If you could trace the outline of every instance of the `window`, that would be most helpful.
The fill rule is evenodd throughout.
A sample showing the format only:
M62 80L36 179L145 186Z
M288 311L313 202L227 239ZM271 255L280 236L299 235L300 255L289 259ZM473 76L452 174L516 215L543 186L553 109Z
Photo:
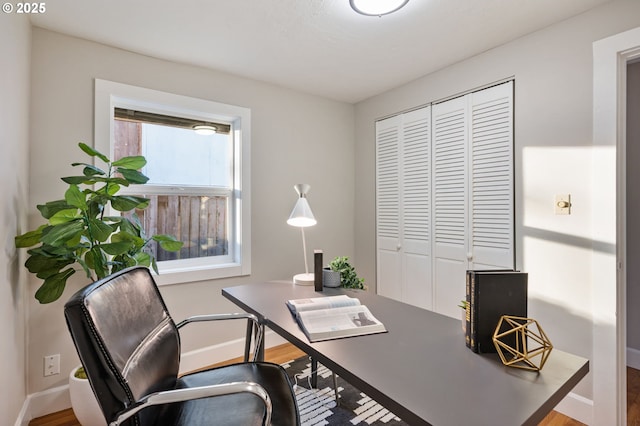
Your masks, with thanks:
M250 202L249 193L250 113L248 109L100 80L96 80L96 149L109 155L112 160L129 155L144 155L148 162L142 172L150 178L147 184L123 188L121 192L136 195L143 195L152 201L146 210L136 212L148 234L171 234L185 243L181 252L164 252L160 247L150 246L158 262L159 272L158 283L165 284L250 274ZM204 135L195 133L194 127L202 124L215 127L215 133Z

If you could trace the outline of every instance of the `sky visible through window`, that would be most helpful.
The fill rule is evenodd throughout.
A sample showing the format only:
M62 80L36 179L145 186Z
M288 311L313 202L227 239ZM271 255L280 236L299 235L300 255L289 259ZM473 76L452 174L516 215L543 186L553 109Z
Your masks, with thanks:
M230 169L231 137L227 134L216 134L205 136L196 134L193 130L146 123L142 123L142 154L148 161L143 171L149 178L148 185L198 186L232 187L231 178L232 174Z

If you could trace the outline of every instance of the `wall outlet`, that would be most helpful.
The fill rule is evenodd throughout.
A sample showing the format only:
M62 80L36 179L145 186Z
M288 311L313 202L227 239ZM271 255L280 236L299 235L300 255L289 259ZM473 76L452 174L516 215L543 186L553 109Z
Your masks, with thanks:
M45 377L53 375L56 375L60 373L60 354L56 354L54 355L48 355L44 357L43 374Z

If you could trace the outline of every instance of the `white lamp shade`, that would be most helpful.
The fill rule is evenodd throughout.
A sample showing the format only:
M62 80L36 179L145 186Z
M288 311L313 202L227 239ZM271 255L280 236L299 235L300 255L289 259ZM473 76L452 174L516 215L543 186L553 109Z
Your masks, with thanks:
M306 198L300 197L297 201L293 209L287 222L289 225L299 227L307 227L315 225L317 222L312 212L308 202Z
M350 4L355 11L364 15L379 16L385 15L393 12L403 7L409 0L350 0Z

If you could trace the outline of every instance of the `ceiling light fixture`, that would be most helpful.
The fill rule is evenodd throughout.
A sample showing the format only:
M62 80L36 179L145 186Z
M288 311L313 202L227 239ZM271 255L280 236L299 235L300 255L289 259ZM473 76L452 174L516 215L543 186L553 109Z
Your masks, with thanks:
M206 136L215 134L217 130L215 126L209 125L196 125L192 127L194 128L193 129L197 134Z
M398 10L407 4L409 0L350 0L351 7L358 13L369 16L380 16L392 13Z

